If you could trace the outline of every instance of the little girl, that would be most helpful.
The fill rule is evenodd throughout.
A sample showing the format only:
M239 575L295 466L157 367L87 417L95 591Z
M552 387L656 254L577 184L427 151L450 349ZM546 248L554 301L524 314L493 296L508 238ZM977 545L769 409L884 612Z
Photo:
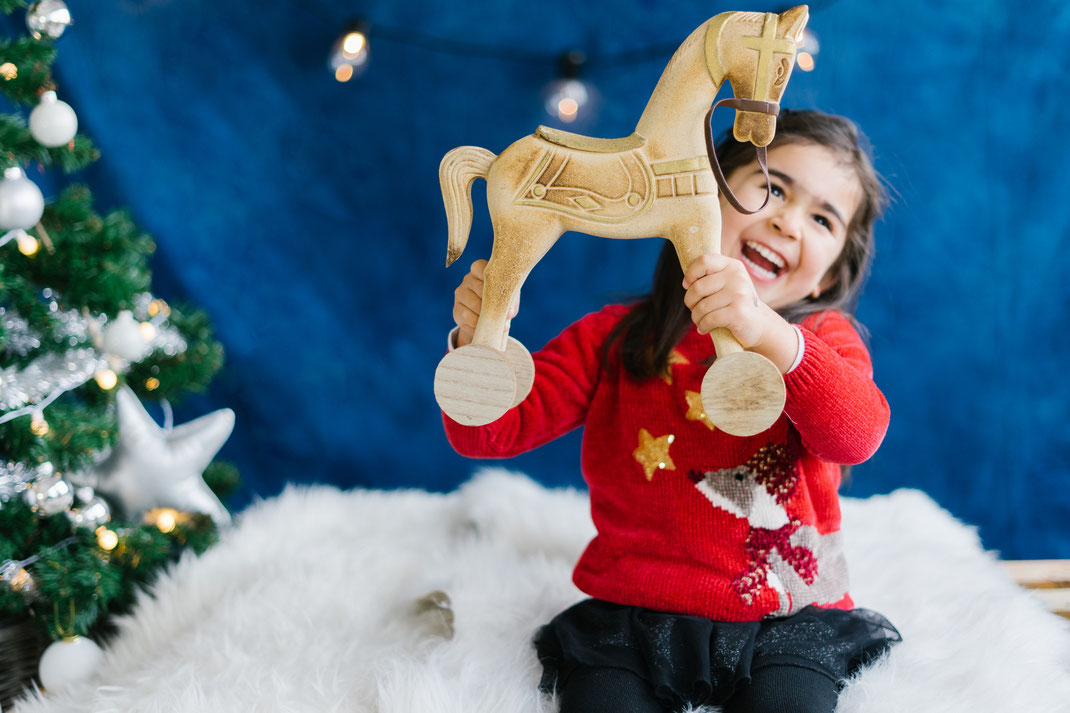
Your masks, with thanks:
M659 713L697 705L721 705L726 713L832 712L844 680L900 639L897 630L878 613L853 608L841 544L838 493L842 465L861 463L877 451L887 428L890 408L872 379L871 362L852 315L872 255L873 225L884 203L881 186L853 122L813 111L783 111L767 155L772 191L768 205L751 216L734 211L722 197L722 255L705 254L682 271L673 245L667 241L655 269L652 292L635 305L610 305L577 321L535 354L536 378L528 398L489 426L465 427L443 415L447 439L461 455L510 458L583 425L582 463L597 533L575 567L573 581L589 598L558 615L535 635L544 691L558 691L561 713ZM701 379L715 353L709 331L727 327L744 347L769 357L784 374L788 401L779 420L764 433L740 439L721 432L705 417L700 400ZM730 187L745 207L760 206L767 185L749 145L725 138L717 150ZM481 306L483 261L476 262L455 293L453 346L470 343Z

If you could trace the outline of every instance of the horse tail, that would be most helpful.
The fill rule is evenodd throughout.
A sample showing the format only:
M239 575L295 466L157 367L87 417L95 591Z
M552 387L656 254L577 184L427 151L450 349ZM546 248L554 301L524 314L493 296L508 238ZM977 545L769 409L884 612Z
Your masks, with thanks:
M448 249L446 263L447 267L461 255L467 242L473 217L473 209L470 190L475 178L486 178L490 166L497 157L494 153L482 148L473 146L462 146L449 151L442 159L439 170L440 184L448 222Z

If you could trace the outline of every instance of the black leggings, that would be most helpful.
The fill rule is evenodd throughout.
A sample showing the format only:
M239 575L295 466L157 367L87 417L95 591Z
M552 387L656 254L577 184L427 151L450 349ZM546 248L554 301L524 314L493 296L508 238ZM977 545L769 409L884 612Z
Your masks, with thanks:
M806 668L790 666L765 666L752 671L750 684L739 691L724 703L723 713L830 713L835 709L838 693L838 685L827 676ZM650 685L643 679L627 670L610 668L579 668L573 672L559 691L560 713L667 713L671 711L655 697ZM689 701L694 705L702 705L707 701Z

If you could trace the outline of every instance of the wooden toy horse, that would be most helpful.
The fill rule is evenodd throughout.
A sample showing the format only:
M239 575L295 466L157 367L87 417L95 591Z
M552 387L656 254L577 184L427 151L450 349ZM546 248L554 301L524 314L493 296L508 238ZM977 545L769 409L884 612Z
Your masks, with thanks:
M472 343L451 352L439 363L435 378L435 397L446 415L465 425L483 425L497 419L528 396L535 370L528 350L506 334L507 309L533 267L566 230L610 238L664 237L673 243L684 270L703 252L720 252L721 213L709 142L708 113L721 84L727 79L739 99L721 100L736 108L734 137L757 145L764 166L764 148L773 139L778 103L794 66L795 52L809 14L805 4L779 14L734 12L720 13L696 29L671 57L632 136L615 139L591 138L545 127L509 146L498 156L480 147L462 146L447 153L440 164L440 181L449 224L447 267L462 253L472 223L471 184L477 178L487 179L487 199L494 235L492 251L484 276L482 307ZM744 351L726 328L712 331L717 357L702 381L702 404L713 424L732 435L751 436L770 427L780 416L786 399L783 379L775 364L757 353Z

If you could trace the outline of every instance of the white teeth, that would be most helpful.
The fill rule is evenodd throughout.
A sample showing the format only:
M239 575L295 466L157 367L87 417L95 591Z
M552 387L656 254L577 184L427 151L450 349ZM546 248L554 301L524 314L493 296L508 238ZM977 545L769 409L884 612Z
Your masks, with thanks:
M779 268L782 269L785 267L785 262L779 255L762 245L751 241L747 241L747 245L769 260Z
M743 255L743 260L750 269L760 277L769 280L774 280L777 276L776 274L758 265Z

